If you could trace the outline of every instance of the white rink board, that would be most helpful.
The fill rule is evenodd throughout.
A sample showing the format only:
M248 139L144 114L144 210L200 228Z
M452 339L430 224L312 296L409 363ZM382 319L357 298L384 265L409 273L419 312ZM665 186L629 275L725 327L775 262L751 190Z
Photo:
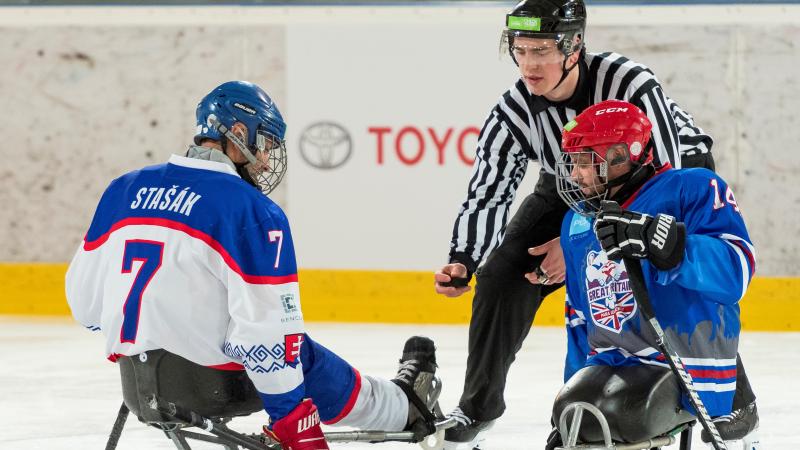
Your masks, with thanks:
M67 320L26 322L0 316L0 424L0 450L62 450L103 448L121 401L118 368L103 358L103 339ZM487 450L527 450L541 448L549 431L549 416L553 399L561 383L565 334L561 328L539 328L532 329L510 372L506 394L507 410L489 435ZM340 325L308 323L309 333L322 344L334 350L365 374L393 377L404 340L412 334L426 334L436 341L439 373L445 383L440 403L446 412L455 406L462 389L467 337L467 326ZM800 379L795 375L800 363L800 333L743 333L740 351L758 400L763 450L796 450L798 439L795 426L800 420ZM159 432L129 418L118 448L122 450L157 449L174 449L170 441ZM332 444L332 450L412 450L419 447L401 443L378 444ZM267 416L259 413L234 421L232 427L243 432L256 432ZM199 442L195 449L220 449ZM696 433L695 450L704 449ZM364 336L381 336L369 340Z
M479 129L502 92L518 79L514 65L498 56L499 28L490 24L473 24L468 35L459 24L407 23L345 27L340 24L288 27L288 90L289 142L302 146L301 133L316 122L331 121L343 127L352 138L352 156L341 166L332 170L319 170L296 157L289 178L288 203L300 266L313 268L428 269L446 260L454 217L465 196ZM324 148L308 144L301 149L313 153L332 152L335 159L346 150L346 144ZM312 53L308 58L291 56ZM342 53L339 49L359 49Z
M497 11L486 9L484 21L476 18L472 9L428 8L396 15L379 9L351 18L332 9L327 22L314 15L305 22L287 24L287 93L288 141L294 157L288 179L287 203L297 244L299 266L311 268L406 270L431 270L446 262L454 218L465 196L471 167L462 160L474 157L475 129L480 128L497 99L518 78L517 69L508 58L498 52L500 25L488 17ZM800 193L790 181L800 165L800 153L782 153L777 165L774 149L800 138L797 116L785 106L797 100L800 65L774 72L777 61L795 58L787 44L800 34L800 28L790 24L790 17L800 18L798 7L775 7L769 10L778 18L773 31L785 39L762 51L759 37L767 27L763 8L673 7L669 8L591 8L586 44L591 52L617 51L652 68L662 81L666 93L695 118L696 124L715 138L714 153L718 171L733 187L759 254L759 275L790 276L798 273L797 242L780 239L781 231L797 234L797 212L784 206L800 200ZM308 127L321 123L335 123L342 130L326 131L328 139L304 139ZM533 188L539 168L532 163L515 200L517 205ZM319 170L297 156L307 151L319 160L344 163L333 170ZM349 144L338 139L342 133L349 135Z
M271 197L287 208L296 234L300 268L431 270L445 261L454 217L466 192L469 171L457 149L471 158L475 127L480 127L495 101L516 77L514 64L498 55L499 36L507 6L477 2L470 6L302 7L211 6L207 7L1 7L0 12L0 58L7 63L0 75L0 94L12 108L0 128L7 141L0 149L0 233L13 239L0 240L0 260L18 262L64 262L70 258L87 227L98 198L110 180L127 171L161 162L186 148L194 131L193 106L210 88L228 79L249 79L266 87L288 120L290 165L286 181ZM759 255L758 276L797 276L800 272L800 241L784 237L798 235L800 189L795 181L800 170L800 152L787 151L800 137L796 107L800 102L800 64L789 64L800 56L800 5L590 7L586 41L590 51L614 50L651 67L665 86L665 91L715 138L714 152L719 173L733 186ZM343 167L330 171L317 170L302 161L300 133L317 121L336 121L352 134L353 154ZM420 135L426 151L415 164L401 164L395 148L396 135L405 129L399 145L407 159L415 160ZM384 165L377 162L377 136L369 127L391 127L384 137ZM443 150L444 164L438 164L437 141ZM532 167L521 193L530 191Z

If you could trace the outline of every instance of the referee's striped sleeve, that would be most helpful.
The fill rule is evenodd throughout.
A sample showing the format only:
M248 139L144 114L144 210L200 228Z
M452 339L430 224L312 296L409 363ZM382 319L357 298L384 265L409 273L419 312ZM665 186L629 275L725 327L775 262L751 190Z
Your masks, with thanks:
M652 125L652 139L654 146L654 163L658 168L669 162L675 168L681 168L680 143L677 125L668 104L668 100L658 82L653 78L641 86L633 95L630 101L646 113Z
M472 274L483 257L497 245L508 218L508 209L514 198L516 191L526 171L528 157L512 131L513 124L508 124L504 119L500 103L492 112L483 127L479 136L476 156L469 183L467 197L461 206L453 228L453 234L450 246L450 262L462 262Z
M694 123L694 118L687 112L682 110L672 98L667 98L671 113L679 130L678 133L681 143L680 152L682 156L687 156L699 154L705 154L710 152L714 142L712 137L706 133Z
M712 139L694 124L692 117L678 106L673 100L666 96L656 76L650 69L619 54L613 53L587 54L585 59L589 72L589 76L592 81L589 86L592 102L596 104L608 99L617 99L629 101L645 111L653 126L654 162L658 167L669 162L673 167L680 168L682 156L709 152L713 143Z

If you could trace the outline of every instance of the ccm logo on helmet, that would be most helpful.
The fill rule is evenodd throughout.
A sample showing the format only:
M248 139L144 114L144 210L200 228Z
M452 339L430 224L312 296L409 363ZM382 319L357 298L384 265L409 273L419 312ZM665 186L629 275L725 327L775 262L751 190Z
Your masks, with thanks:
M615 107L613 108L609 108L600 110L595 113L596 116L601 115L606 113L621 112L627 112L629 108L621 108Z

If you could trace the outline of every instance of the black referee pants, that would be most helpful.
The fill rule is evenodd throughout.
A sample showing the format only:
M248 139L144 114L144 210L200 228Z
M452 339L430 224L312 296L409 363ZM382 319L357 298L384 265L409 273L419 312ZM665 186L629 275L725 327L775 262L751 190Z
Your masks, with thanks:
M508 224L503 241L489 256L484 264L476 271L476 286L473 300L468 342L468 355L464 389L459 405L463 412L474 420L487 421L500 417L505 410L504 392L508 371L531 327L535 314L544 298L562 285L549 286L533 285L523 276L538 266L543 258L528 256L527 249L547 242L559 235L561 223L567 208L555 192L554 176L542 173L534 193L528 196ZM734 410L753 402L755 398L739 358L737 358L737 385L734 400ZM713 158L692 160L692 165L713 168Z
M535 315L543 298L561 286L532 285L523 275L538 267L543 257L533 257L527 254L528 248L543 244L557 237L560 233L560 226L567 207L553 191L545 187L556 186L552 175L541 174L536 190L526 198L508 224L503 241L489 256L486 261L476 272L476 284L469 330L468 355L464 389L459 405L466 415L475 420L488 421L500 417L505 410L504 395L507 373L531 327Z

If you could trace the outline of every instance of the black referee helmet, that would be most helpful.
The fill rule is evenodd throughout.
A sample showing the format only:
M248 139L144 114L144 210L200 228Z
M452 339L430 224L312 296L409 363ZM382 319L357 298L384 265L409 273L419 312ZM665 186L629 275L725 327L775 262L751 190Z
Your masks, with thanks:
M503 41L510 53L513 47L513 38L518 37L526 37L548 39L555 39L561 52L566 56L578 51L583 47L586 22L586 7L583 0L522 0L506 17L506 27L503 33ZM575 37L581 38L576 42Z

